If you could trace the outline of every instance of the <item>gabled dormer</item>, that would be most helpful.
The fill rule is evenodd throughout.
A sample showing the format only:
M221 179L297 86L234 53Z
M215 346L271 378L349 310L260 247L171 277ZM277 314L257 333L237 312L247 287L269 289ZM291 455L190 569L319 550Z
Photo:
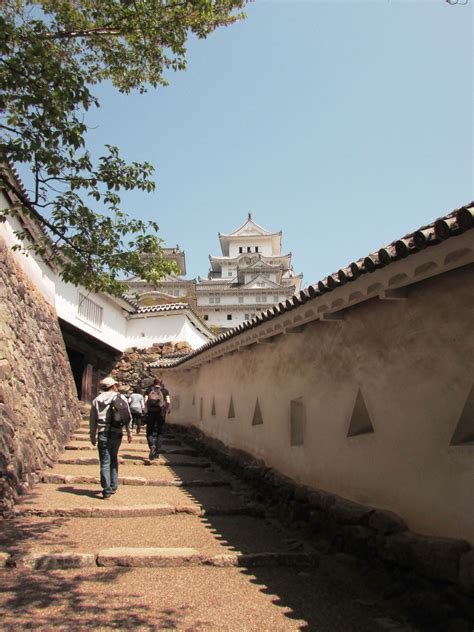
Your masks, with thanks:
M243 289L247 289L266 290L264 289L272 290L280 288L280 284L266 277L261 274L253 277L245 280L244 281Z
M267 230L255 222L249 212L247 221L233 232L228 234L219 233L219 238L223 256L235 257L240 254L253 254L257 253L269 256L281 254L281 245L282 231L274 233Z

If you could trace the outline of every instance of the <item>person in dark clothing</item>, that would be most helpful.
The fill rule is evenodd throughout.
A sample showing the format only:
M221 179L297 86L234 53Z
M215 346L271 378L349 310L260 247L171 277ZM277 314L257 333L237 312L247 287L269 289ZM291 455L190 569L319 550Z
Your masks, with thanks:
M162 381L160 382L160 386L164 399L164 403L165 403L164 407L163 416L163 422L164 424L166 420L166 416L170 411L170 407L171 401L169 392Z
M145 401L146 415L146 429L147 440L150 451L149 455L150 461L158 457L161 449L161 434L164 421L165 409L165 400L160 385L159 380L155 379L152 387L150 388Z

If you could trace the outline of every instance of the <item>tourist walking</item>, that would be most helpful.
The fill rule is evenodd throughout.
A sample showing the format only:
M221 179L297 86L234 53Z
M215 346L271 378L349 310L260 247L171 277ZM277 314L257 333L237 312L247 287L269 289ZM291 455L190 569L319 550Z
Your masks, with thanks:
M100 480L103 498L107 499L118 490L118 452L122 441L123 429L127 432L128 443L132 443L132 418L126 397L117 392L117 382L110 376L101 381L101 393L93 400L90 412L90 440L93 446L97 445L98 449L100 465Z
M163 414L163 423L167 422L166 421L166 415L169 414L170 410L171 401L169 392L167 388L166 388L164 383L161 379L160 386L164 398L165 404Z
M166 403L161 389L159 380L155 378L153 383L148 392L145 402L146 414L147 440L149 448L149 459L152 460L159 457L161 446L161 434L164 421Z
M132 425L136 427L136 433L139 434L140 432L143 416L145 409L145 400L143 395L139 386L136 386L133 390L132 396L131 394L128 400L132 417Z

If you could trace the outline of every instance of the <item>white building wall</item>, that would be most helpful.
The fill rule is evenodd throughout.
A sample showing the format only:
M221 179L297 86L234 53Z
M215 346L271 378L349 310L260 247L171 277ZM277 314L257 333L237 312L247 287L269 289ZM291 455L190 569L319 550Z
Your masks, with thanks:
M98 294L65 282L36 254L23 255L21 251L11 251L14 257L29 279L51 305L55 307L58 317L113 348L122 351L132 346L143 348L151 345L155 342L180 341L187 341L192 348L198 348L208 341L210 338L193 327L186 313L172 314L168 312L153 314L145 318L141 317L128 321L129 313L105 294ZM10 216L6 222L0 224L0 234L9 246L21 243L15 235L15 231L22 230L20 222L14 217ZM91 309L100 316L94 324L80 315L80 295L92 302ZM9 200L0 191L0 203L3 209L9 207Z
M150 346L154 343L161 343L179 341L187 341L193 349L201 346L209 340L205 335L199 332L193 327L184 311L173 313L158 313L142 317L133 317L128 320L127 324L126 339L127 347L132 347L145 348Z
M56 304L56 309L58 316L67 322L107 344L121 351L130 346L127 341L127 329L126 312L117 305L113 303L104 295L100 295L64 282L55 276ZM102 311L102 324L98 327L91 324L79 316L80 295L96 304Z
M445 242L461 260L459 269L408 286L406 301L373 299L348 308L341 322L311 322L301 333L283 333L272 344L230 348L220 358L211 357L195 371L185 371L193 366L192 360L164 374L169 391L180 397L181 406L173 415L173 422L198 427L227 446L244 450L296 481L376 508L392 510L404 518L412 531L427 535L465 538L474 545L474 507L473 500L474 446L472 440L456 446L450 443L472 390L474 368L472 314L474 283L474 264L461 266L472 259L474 230ZM382 286L392 278L406 277L439 251L439 269L445 257L442 244L413 257L393 264L373 275ZM349 430L359 390L363 396L373 430L351 436ZM301 402L304 414L300 422L301 440L292 444L292 401ZM258 327L235 338L242 343L259 334ZM264 423L253 425L257 397ZM272 322L271 327L295 317L297 310ZM300 317L318 305L298 307ZM371 280L363 278L358 287L365 292ZM228 411L232 397L236 416L229 418ZM349 296L352 285L340 289Z
M272 237L241 236L241 237L232 238L229 244L229 257L235 257L247 252L250 247L252 255L256 252L255 248L258 247L258 252L266 256L270 256L273 254L280 254L272 252ZM242 252L238 252L240 247L242 248Z
M19 251L12 251L13 256L26 275L49 303L54 306L55 304L55 288L54 284L47 272L49 269L44 263L41 258L33 253L26 256ZM21 243L15 235L15 232L23 229L20 223L15 217L9 217L6 222L0 223L0 234L5 240L8 246L13 246ZM2 191L0 191L0 204L2 209L10 207L10 203Z

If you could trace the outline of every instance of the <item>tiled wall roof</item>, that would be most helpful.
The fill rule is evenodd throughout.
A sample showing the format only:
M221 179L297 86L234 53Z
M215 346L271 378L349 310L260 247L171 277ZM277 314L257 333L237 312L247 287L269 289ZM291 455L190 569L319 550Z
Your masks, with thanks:
M291 298L281 303L249 321L225 332L182 359L173 359L167 366L176 366L187 360L196 356L212 347L274 318L326 293L330 292L338 287L354 280L366 273L370 274L399 260L410 256L429 247L434 247L444 241L466 232L474 227L474 201L406 235L375 252L373 252L315 283Z
M192 309L188 303L170 303L168 304L164 304L145 307L135 304L136 308L136 313L139 314L161 312L176 311L188 309Z
M165 367L174 366L177 360L182 359L190 355L193 352L188 350L184 349L183 350L179 350L169 354L167 354L155 362L150 364L149 363L149 368L161 368Z

